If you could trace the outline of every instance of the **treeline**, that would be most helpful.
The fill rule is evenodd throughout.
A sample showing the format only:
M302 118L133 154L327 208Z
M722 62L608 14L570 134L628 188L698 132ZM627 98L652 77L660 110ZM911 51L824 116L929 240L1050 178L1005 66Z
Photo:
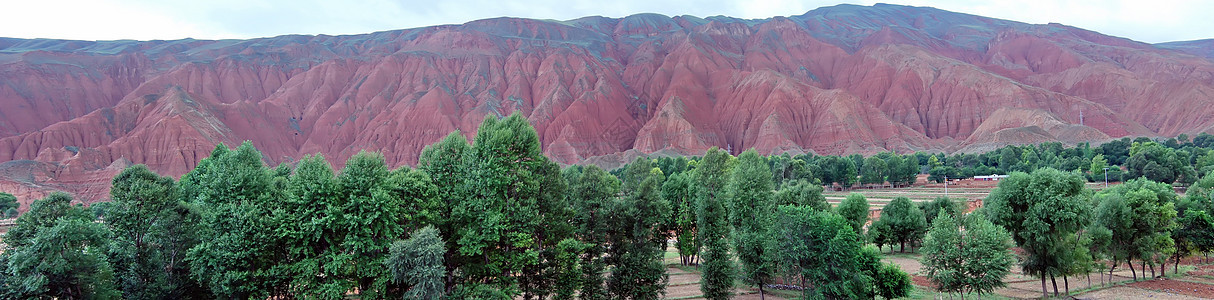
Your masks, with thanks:
M7 247L0 256L0 297L7 299L51 298L206 299L214 298L423 299L658 299L669 281L662 262L668 239L674 238L685 263L701 265L705 297L727 299L737 279L764 289L772 283L797 284L806 298L892 298L908 294L911 279L896 267L881 262L879 250L866 244L855 223L830 210L819 184L776 176L769 160L750 150L736 158L717 148L669 173L651 159L638 159L613 174L593 166L562 168L542 155L536 131L518 114L502 119L486 118L470 145L457 131L424 149L416 168L389 169L382 154L362 152L348 159L340 171L319 155L270 168L248 141L233 150L221 145L179 180L159 175L140 165L123 170L113 181L110 201L83 207L61 192L36 201L3 238Z

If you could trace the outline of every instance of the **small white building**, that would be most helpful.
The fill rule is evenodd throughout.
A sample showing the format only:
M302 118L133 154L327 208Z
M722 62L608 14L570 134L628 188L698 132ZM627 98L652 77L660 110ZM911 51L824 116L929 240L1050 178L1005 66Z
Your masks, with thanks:
M1008 175L987 175L985 176L974 176L973 178L974 180L983 181L997 181L1004 178L1008 177Z

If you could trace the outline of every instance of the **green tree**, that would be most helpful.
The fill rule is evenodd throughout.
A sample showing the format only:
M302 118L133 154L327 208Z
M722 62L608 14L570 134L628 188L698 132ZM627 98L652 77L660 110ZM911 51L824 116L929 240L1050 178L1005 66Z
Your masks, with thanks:
M542 231L534 230L543 224L544 201L555 198L544 184L553 173L550 165L556 165L542 155L537 133L524 117L517 113L500 120L488 115L480 126L473 143L463 159L465 178L462 184L464 199L455 204L452 214L459 255L463 257L462 269L465 273L465 280L486 282L509 295L519 295L519 274L535 274L533 267L541 263L542 241L546 240Z
M848 222L853 231L862 234L864 225L868 222L870 211L870 207L868 201L862 194L856 193L851 193L842 201L836 209L836 212Z
M942 212L955 218L965 213L965 204L962 202L954 200L944 196L940 196L929 202L921 203L921 209L926 219L926 223L930 227L937 215Z
M13 218L17 216L15 214L10 216L7 212L10 210L16 211L19 207L19 204L16 197L10 193L0 192L0 212L5 212L5 218Z
M900 251L904 251L907 243L914 243L922 239L923 235L927 230L927 223L922 211L907 198L902 196L894 198L891 202L882 208L880 218L874 223L880 223L880 225L874 224L873 228L881 228L888 231L882 235L886 237L892 242L895 241L900 244Z
M1046 277L1062 275L1067 266L1062 264L1063 258L1076 249L1067 247L1061 241L1086 226L1090 215L1090 208L1084 194L1084 181L1078 173L1068 173L1049 168L1041 168L1030 174L1019 172L1014 172L1000 182L998 186L985 200L983 211L992 222L1005 228L1011 233L1016 244L1024 250L1026 256L1021 265L1023 271L1028 274L1033 274L1041 279L1043 296L1049 297L1046 287ZM1057 285L1055 280L1055 294Z
M796 180L785 183L773 195L776 206L782 205L805 206L811 207L818 210L827 211L831 209L830 205L823 194L824 190L821 185L812 184L804 180Z
M1192 251L1207 253L1214 249L1214 218L1204 211L1198 210L1187 210L1180 222L1181 227L1177 231L1177 236L1190 246Z
M1114 239L1129 254L1128 258L1137 258L1150 265L1153 277L1155 265L1162 265L1164 254L1173 250L1174 242L1171 237L1173 231L1176 227L1176 211L1174 207L1176 196L1169 185L1144 179L1135 179L1102 191L1097 196L1098 201L1123 201L1125 208L1121 209L1122 213L1110 215L1101 215L1099 221L1110 225L1105 227L1113 231ZM1114 218L1106 222L1102 217ZM1130 212L1124 215L1125 210Z
M143 165L136 165L125 169L113 179L111 191L112 204L105 211L105 223L114 234L115 238L111 245L110 260L117 272L124 297L130 299L183 298L201 293L201 287L188 277L188 269L184 262L185 253L197 243L196 234L198 229L195 225L198 217L190 205L179 201L175 184L172 178L159 176Z
M115 286L114 273L104 254L112 234L104 225L93 222L92 215L80 206L71 205L71 196L56 191L46 198L35 201L30 210L16 221L16 226L5 235L5 243L11 248L0 255L0 262L4 262L4 275L0 276L0 294L6 298L21 299L43 298L74 299L117 299L121 296Z
M824 172L823 183L829 184L833 183L838 184L841 188L846 189L850 188L857 180L857 168L854 161L845 157L833 156L825 156L818 160L818 165L820 165Z
M689 265L693 263L700 250L700 245L696 237L695 193L691 181L692 174L688 173L673 174L663 183L661 196L671 205L676 241L676 248L679 254L682 265Z
M780 206L777 211L771 235L777 242L778 264L785 274L802 279L803 299L851 299L862 298L873 293L873 279L865 274L860 240L847 221L840 216L829 212L821 212L808 207Z
M865 159L864 162L863 167L860 172L861 180L862 184L883 184L886 180L888 166L886 162L877 156L872 156Z
M555 266L555 273L557 274L553 289L554 299L573 299L578 290L582 287L582 274L579 263L579 257L583 251L591 245L571 238L567 238L556 245Z
M579 295L581 299L607 299L608 295L604 287L605 280L603 274L606 269L606 263L604 257L608 244L607 233L610 229L610 206L620 189L620 183L617 178L605 172L596 166L590 165L585 168L577 181L571 184L571 196L575 214L573 219L577 239L585 244L581 258L580 265L582 275L581 282L582 289Z
M667 238L658 228L669 214L669 203L661 199L659 193L664 179L660 169L656 169L648 159L638 158L625 169L622 181L622 196L609 207L611 214L611 226L608 235L611 245L608 251L608 262L614 266L608 284L608 291L617 298L626 299L658 299L665 288L667 280L664 267L661 262L663 255L662 247ZM770 181L770 172L764 177Z
M436 213L442 217L435 220L435 225L446 243L449 254L446 261L447 266L448 278L453 278L458 265L462 265L467 257L456 255L459 248L455 235L456 231L454 224L450 218L453 214L453 209L458 206L464 200L463 181L466 174L464 168L464 158L470 147L466 139L456 130L447 135L444 139L437 143L427 146L422 150L417 167L429 175L431 179L439 181L435 186L435 198L442 209ZM452 288L455 283L449 281L447 285L448 289Z
M776 205L772 193L774 187L769 169L755 150L751 149L742 153L738 158L738 165L734 168L727 186L729 201L730 220L735 230L733 242L742 270L741 275L744 282L758 287L761 299L765 297L764 286L775 274L774 258L771 240L768 235Z
M714 147L705 154L696 169L697 197L697 214L698 238L705 247L702 256L703 260L701 289L706 299L728 299L731 295L731 290L733 286L735 269L729 253L731 230L725 204L729 201L726 192L726 186L734 158L724 151Z
M922 261L927 272L928 278L932 280L940 291L950 293L976 293L980 295L990 293L997 288L1005 286L1003 279L1009 272L1016 259L1011 251L1012 243L1010 234L1002 228L986 220L979 214L969 216L958 222L957 217L940 211L924 241Z
M1092 181L1103 181L1108 164L1103 154L1098 154L1092 157L1090 165L1088 167L1088 171L1091 175Z
M441 299L445 291L444 278L446 272L443 261L446 250L438 232L433 226L428 226L413 232L407 240L394 242L390 247L388 258L383 261L392 277L393 282L404 285L408 291L404 294L404 299Z
M196 203L203 212L200 223L199 242L187 252L187 260L192 278L209 287L214 296L222 298L262 298L289 293L289 277L272 273L270 269L278 264L277 253L282 248L277 246L273 219L264 217L272 214L278 203L273 193L271 172L262 162L262 155L253 147L251 142L245 142L232 152L222 144L218 145L212 156L200 162L199 166L183 177L180 186L180 194L187 198L185 202Z

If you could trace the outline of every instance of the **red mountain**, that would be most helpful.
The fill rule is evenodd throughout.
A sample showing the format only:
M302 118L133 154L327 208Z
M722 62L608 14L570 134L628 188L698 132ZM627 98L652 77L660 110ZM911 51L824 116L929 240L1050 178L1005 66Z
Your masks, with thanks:
M422 148L456 129L470 137L484 116L522 112L539 131L545 153L560 162L613 164L642 153L697 154L713 146L739 150L755 147L762 153L809 152L824 154L929 151L981 151L1008 144L1096 141L1126 136L1171 136L1214 131L1214 63L1209 58L1059 24L1035 25L919 7L842 5L813 10L803 15L759 20L643 14L618 19L593 17L562 21L499 18L452 25L344 36L284 36L248 40L92 41L0 39L0 176L0 190L17 193L25 204L53 188L74 192L89 201L108 197L108 179L127 164L142 163L163 174L182 175L221 142L231 146L250 139L272 163L288 162L317 151L337 163L364 149L381 152L396 166L415 163Z

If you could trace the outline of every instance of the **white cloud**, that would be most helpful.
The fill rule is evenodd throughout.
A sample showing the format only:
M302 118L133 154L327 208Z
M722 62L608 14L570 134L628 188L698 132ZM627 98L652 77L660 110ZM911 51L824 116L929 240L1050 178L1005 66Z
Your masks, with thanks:
M14 12L0 19L0 36L29 38L108 39L246 38L291 34L349 34L446 24L457 24L479 19L504 16L563 20L592 15L619 17L642 12L702 16L724 15L746 18L799 15L816 7L834 5L842 2L869 5L879 1L767 0L675 0L665 1L643 0L594 1L590 0L542 0L520 1L498 0L224 0L189 1L134 0L44 0L40 1L14 1L6 4L6 10ZM960 12L1032 23L1056 22L1148 42L1213 38L1214 19L1205 15L1214 10L1214 1L1194 0L1165 0L1143 1L1121 0L895 0L882 2L933 7Z

